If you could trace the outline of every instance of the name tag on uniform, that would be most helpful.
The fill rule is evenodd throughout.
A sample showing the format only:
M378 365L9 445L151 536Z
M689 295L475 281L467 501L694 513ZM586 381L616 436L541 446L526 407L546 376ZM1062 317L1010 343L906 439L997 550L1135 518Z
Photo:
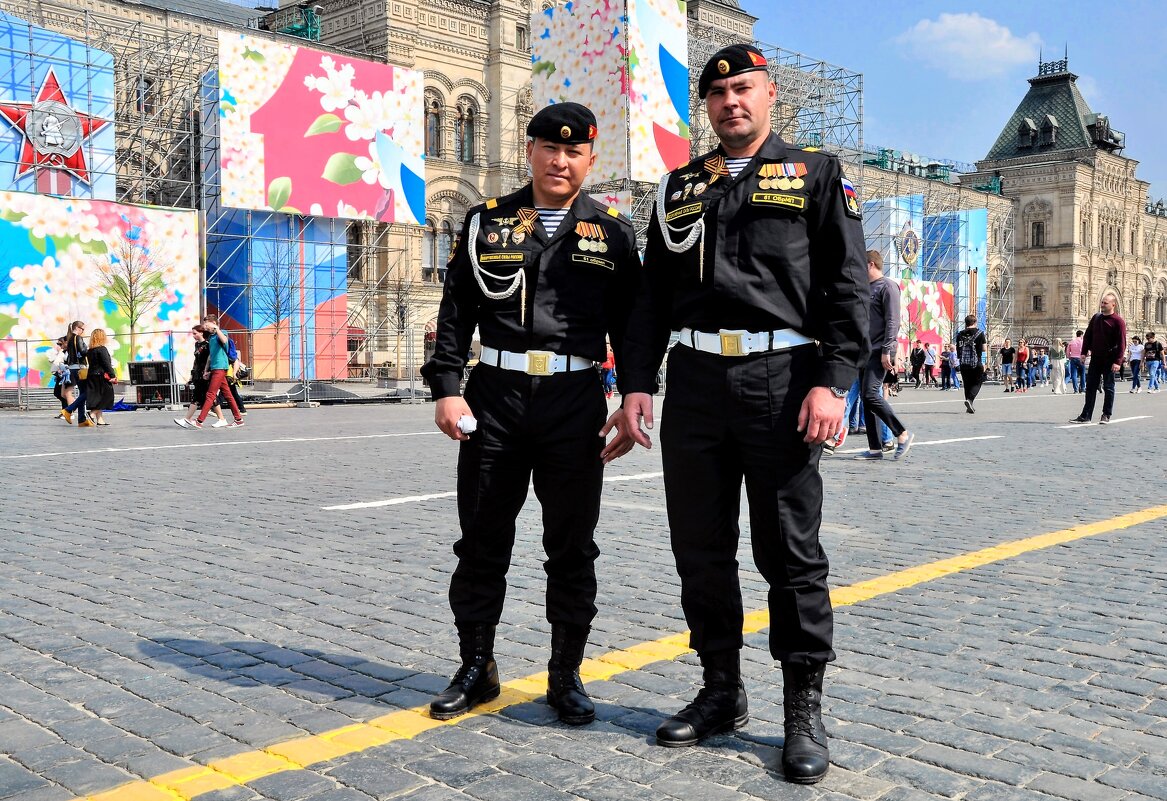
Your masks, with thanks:
M751 194L750 199L750 203L758 205L772 205L785 207L797 210L803 210L806 206L806 198L802 196L777 193L756 192Z
M480 263L496 263L500 262L505 263L525 262L525 254L517 252L499 252L495 253L480 253L478 259Z
M610 270L614 270L616 265L612 261L598 257L577 253L572 253L572 261L600 267Z
M665 222L671 222L677 219L701 212L703 209L703 204L699 203L696 203L683 206L666 213L665 218Z

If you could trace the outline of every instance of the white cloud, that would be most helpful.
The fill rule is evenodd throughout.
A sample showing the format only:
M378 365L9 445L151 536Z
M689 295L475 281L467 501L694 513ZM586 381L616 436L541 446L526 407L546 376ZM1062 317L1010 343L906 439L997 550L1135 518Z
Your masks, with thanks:
M976 13L943 14L935 20L923 19L894 39L903 56L944 72L950 77L972 81L1002 75L1019 65L1028 64L1036 70L1041 40L1035 32L1022 37L1015 36L1007 27Z

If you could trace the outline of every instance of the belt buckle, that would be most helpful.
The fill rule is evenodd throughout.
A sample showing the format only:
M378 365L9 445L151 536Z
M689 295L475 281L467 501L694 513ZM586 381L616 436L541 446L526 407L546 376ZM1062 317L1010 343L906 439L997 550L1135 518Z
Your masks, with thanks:
M527 363L526 374L534 376L548 376L552 375L551 366L551 361L554 354L549 351L536 351L532 350L527 352Z
M722 330L719 333L721 348L721 355L726 356L742 356L746 354L743 344L742 338L747 332L743 330L732 331Z

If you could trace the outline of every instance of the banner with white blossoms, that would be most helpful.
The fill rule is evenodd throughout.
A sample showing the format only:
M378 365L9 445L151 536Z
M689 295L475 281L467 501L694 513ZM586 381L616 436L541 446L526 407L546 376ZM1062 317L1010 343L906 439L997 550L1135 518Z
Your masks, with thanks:
M587 105L597 117L597 160L586 184L627 180L656 182L663 173L689 161L688 73L685 4L682 0L574 0L548 8L533 15L532 86L536 107L569 100Z
M128 361L175 360L177 376L188 375L193 359L193 342L189 333L200 313L198 212L134 206L112 202L64 198L15 192L0 192L0 251L5 255L0 270L0 386L15 386L24 377L30 386L48 386L53 341L66 334L71 321L84 321L87 335L99 327L115 337L108 345L117 370ZM127 293L124 280L132 272L134 288ZM139 319L131 332L130 313Z
M348 219L367 219L419 225L425 220L423 80L419 72L233 32L219 33L218 108L220 138L221 200L223 206Z

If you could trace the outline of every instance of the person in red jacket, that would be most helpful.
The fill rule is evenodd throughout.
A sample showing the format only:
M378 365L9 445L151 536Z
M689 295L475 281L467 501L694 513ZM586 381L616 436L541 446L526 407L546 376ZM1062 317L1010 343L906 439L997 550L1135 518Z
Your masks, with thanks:
M1124 359L1127 334L1125 320L1116 312L1117 298L1108 292L1101 300L1099 313L1095 314L1088 325L1083 338L1082 357L1091 356L1087 371L1085 401L1081 414L1070 422L1085 423L1091 420L1100 382L1104 391L1104 401L1100 424L1109 424L1112 415L1115 398L1115 378Z

